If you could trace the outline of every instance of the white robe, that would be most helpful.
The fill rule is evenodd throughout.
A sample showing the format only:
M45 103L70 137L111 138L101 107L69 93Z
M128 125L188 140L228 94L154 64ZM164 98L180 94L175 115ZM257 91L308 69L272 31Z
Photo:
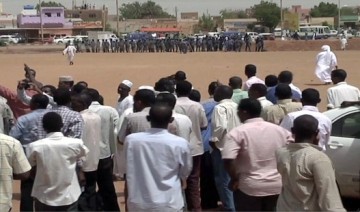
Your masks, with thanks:
M334 53L329 50L330 51L326 51L320 52L317 56L317 61L315 73L316 75L322 82L327 83L332 82L331 77L331 72L336 68L337 64L337 59Z
M340 39L341 47L342 50L345 50L347 43L347 39L344 37Z
M69 62L73 62L76 51L77 51L75 47L71 45L70 45L65 49L64 49L63 53L64 55L67 54Z

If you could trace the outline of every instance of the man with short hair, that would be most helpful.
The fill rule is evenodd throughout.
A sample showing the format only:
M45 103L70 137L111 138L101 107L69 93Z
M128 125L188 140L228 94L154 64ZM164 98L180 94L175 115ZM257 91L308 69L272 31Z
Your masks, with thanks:
M83 118L84 124L83 130L82 137L84 144L89 150L89 152L85 158L82 158L83 165L82 166L82 170L84 173L86 183L84 188L85 198L89 198L96 195L96 188L97 170L99 162L101 134L101 118L99 115L88 109L92 102L91 97L87 94L84 93L79 95L73 96L71 104L73 110L79 112ZM88 203L85 205L80 205L83 209L96 211L98 207L97 206L98 202L86 201Z
M127 80L123 80L119 85L117 91L120 96L119 95L118 102L116 108L117 112L118 110L119 117L123 114L126 109L134 107L133 106L134 101L133 100L133 96L128 93L130 92L133 84L131 81Z
M265 121L266 121L279 125L284 117L289 113L291 112L300 111L302 108L302 104L298 102L293 102L291 98L292 94L290 86L287 84L280 84L276 87L275 92L275 94L278 100L277 99L277 104L270 106L264 108L263 111L262 115Z
M191 153L193 157L193 169L190 175L187 180L187 187L185 191L186 195L186 201L188 205L188 210L192 210L197 211L201 210L201 206L199 182L201 163L201 156L204 152L203 142L201 135L201 130L205 129L207 125L207 121L206 116L204 109L200 103L192 101L188 97L192 89L192 84L187 81L179 81L176 86L176 92L178 97L177 102L175 107L175 111L188 116L192 122L192 131L193 133L190 139Z
M9 136L0 133L0 186L0 212L10 212L12 208L13 179L26 180L30 175L31 167L27 159L20 142L17 140Z
M233 89L233 93L232 100L237 104L239 104L240 101L245 98L248 98L248 92L241 89L242 87L242 79L240 77L234 76L230 78L229 81L228 85Z
M275 210L277 198L281 191L281 177L276 168L276 164L275 151L279 148L285 146L291 138L291 133L279 126L266 122L260 117L261 111L261 105L258 100L248 99L243 99L238 106L238 116L243 124L235 128L227 134L222 153L222 157L224 161L226 169L231 177L230 186L234 193L234 197L235 207L237 211L259 211L266 210L271 211Z
M184 200L182 196L182 191L181 179L185 179L190 174L192 162L189 143L184 139L177 136L173 135L167 131L168 125L172 120L172 109L165 105L153 105L150 110L147 118L151 123L151 129L139 133L135 133L126 137L124 145L126 155L127 183L128 193L127 206L129 211L181 211L184 206Z
M301 90L292 83L293 79L293 75L291 71L286 70L281 72L280 73L278 76L278 84L286 84L290 86L292 94L291 98L294 100L299 101L301 100ZM266 98L274 104L276 104L277 100L277 98L275 94L276 86L275 86L270 89L269 89L267 93Z
M305 210L312 211L345 211L340 196L335 177L334 168L331 161L328 156L321 151L322 149L318 147L318 121L312 115L301 115L295 119L292 129L291 129L295 139L295 143L290 143L285 147L276 150L277 168L282 177L283 187L279 196L276 209L279 211L301 211Z
M29 162L32 166L36 166L36 172L32 194L35 199L35 211L70 211L77 210L77 201L81 193L76 170L77 162L80 158L86 156L88 150L81 139L65 137L61 131L63 124L61 116L55 112L50 112L45 114L42 120L42 124L47 134L45 138L34 142L29 145L27 153Z
M267 75L265 78L265 84L267 88L267 90L271 89L271 88L276 86L278 83L278 77L274 75Z
M257 70L256 66L252 64L249 64L245 66L245 74L248 78L244 85L244 91L248 91L250 88L252 84L257 83L265 84L265 82L256 76Z
M99 163L97 169L97 178L98 192L102 198L104 204L103 211L120 211L119 205L118 205L116 193L112 175L113 175L113 155L116 151L116 142L115 129L117 128L118 124L119 117L117 111L113 108L109 106L104 106L99 103L100 95L98 91L89 87L86 92L90 97L92 102L89 107L89 110L97 114L101 117L101 135L100 148Z
M232 101L233 91L231 87L223 85L221 85L216 88L214 96L214 100L219 103L215 107L212 116L212 136L210 140L210 144L213 150L211 153L213 163L214 171L214 176L217 189L219 196L225 211L235 211L235 208L233 198L233 192L229 190L228 185L230 181L230 177L226 171L222 160L221 153L224 146L225 138L226 134L236 127L241 124L237 115L237 106L238 104Z
M266 96L267 92L267 87L264 85L260 83L254 83L249 90L249 98L258 100L261 104L263 110L265 107L273 105L269 100L267 100L265 96Z
M359 101L360 99L360 92L358 88L350 85L345 82L347 75L346 71L342 69L336 69L331 72L331 79L333 83L335 86L332 87L327 90L327 97L328 103L327 108L330 109L336 108L340 107L343 102L346 101Z
M37 135L33 132L36 132L37 128L37 121L48 111L46 110L49 100L45 95L40 94L36 94L30 99L30 104L31 112L18 118L16 124L12 127L9 135L15 139L19 140L24 149L26 150L29 144L37 140ZM33 199L31 196L31 192L33 187L33 183L34 183L33 179L29 178L29 179L21 181L21 185L20 189L21 193L20 207L20 211L33 211Z
M326 150L326 146L330 139L332 124L331 120L325 115L318 110L317 104L321 102L320 96L319 92L315 89L310 88L306 89L302 93L302 98L301 100L303 107L301 111L292 112L286 115L282 121L280 126L290 131L292 130L294 120L298 117L306 114L312 116L317 119L318 123L319 133L319 140L318 145L324 150Z

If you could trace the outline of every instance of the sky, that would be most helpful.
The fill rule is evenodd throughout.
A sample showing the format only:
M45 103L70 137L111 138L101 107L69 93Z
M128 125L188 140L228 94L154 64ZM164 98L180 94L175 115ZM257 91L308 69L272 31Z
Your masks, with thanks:
M221 9L244 9L249 7L260 2L260 0L151 0L162 6L164 10L171 14L175 14L175 6L178 10L178 15L182 12L192 12L207 13L211 15L218 15ZM3 6L3 12L14 14L20 13L24 5L36 5L40 0L0 0ZM116 14L116 0L74 0L78 4L76 5L81 5L83 1L90 4L95 4L97 8L104 4L109 8L109 14ZM306 8L310 8L314 6L319 4L322 0L283 0L283 7L291 7L291 5L301 5ZM342 6L360 6L360 0L323 0L323 1L338 4L339 1ZM73 0L51 0L62 3L66 7L71 8L72 2ZM130 1L131 0L118 0L120 5L123 3L135 2L136 0ZM280 0L268 0L275 3L280 4ZM144 2L148 0L137 0L138 2Z

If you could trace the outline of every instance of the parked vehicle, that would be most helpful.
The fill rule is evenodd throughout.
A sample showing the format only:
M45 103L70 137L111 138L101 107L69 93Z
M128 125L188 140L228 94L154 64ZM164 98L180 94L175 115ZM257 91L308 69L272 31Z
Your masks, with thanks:
M77 41L82 42L87 40L88 38L88 36L86 35L76 35L74 39Z
M74 36L64 36L66 37L62 37L56 38L52 41L57 44L61 44L71 42L73 42L75 38Z
M14 35L1 35L0 38L3 42L10 44L17 44L19 42L19 38L18 38Z
M257 32L246 32L252 39L256 39L259 35Z
M331 137L327 147L326 153L332 161L335 169L336 180L342 197L348 197L355 198L360 200L360 106L352 106L352 107L332 109L323 113L332 120L332 128Z
M309 39L309 40L313 38L315 32L315 39L326 39L330 37L330 28L327 26L301 26L303 27L299 27L298 34L301 40L302 39Z
M264 40L275 40L275 35L272 33L261 33L257 36L260 36L264 38Z
M277 37L281 37L282 35L282 29L280 28L275 28L274 31L274 36Z
M91 40L96 40L94 41L98 40L98 39L102 41L103 40L108 40L110 39L115 40L119 40L119 39L114 33L106 31L88 31L88 39Z
M330 30L330 37L336 37L338 35L338 31L336 30Z

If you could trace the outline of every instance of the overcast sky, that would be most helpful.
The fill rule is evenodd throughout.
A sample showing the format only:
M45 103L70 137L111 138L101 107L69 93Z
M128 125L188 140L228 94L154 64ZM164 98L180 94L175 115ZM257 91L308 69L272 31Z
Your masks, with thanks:
M177 7L179 12L188 12L197 11L201 13L207 13L207 12L211 15L218 15L221 9L244 9L249 7L260 2L260 0L152 0L154 1L162 6L168 13L175 14L175 7ZM23 6L30 4L36 5L39 0L0 0L3 5L3 11L8 13L17 14L21 11ZM109 8L110 14L115 14L116 3L115 5L116 0L73 0L79 5L84 1L89 4L93 4L95 3L97 7L104 4ZM302 5L309 8L319 4L322 0L283 0L284 7L291 7L291 5ZM351 6L360 6L360 0L340 0L342 6L346 5ZM70 8L72 4L72 0L51 0L62 3L66 7ZM119 4L131 2L135 2L136 0L131 1L127 0L119 0ZM339 0L329 0L325 1L338 4ZM272 0L272 2L279 4L280 0ZM147 0L137 0L140 2L144 2Z

